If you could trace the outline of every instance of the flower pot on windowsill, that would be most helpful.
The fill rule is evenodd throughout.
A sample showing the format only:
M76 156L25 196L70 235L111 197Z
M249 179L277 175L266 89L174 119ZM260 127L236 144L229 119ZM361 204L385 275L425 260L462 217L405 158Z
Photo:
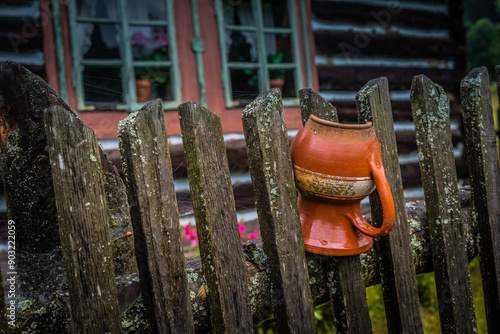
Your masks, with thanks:
M152 88L152 84L151 80L147 79L136 79L136 90L137 102L141 103L146 102L150 100Z
M275 79L270 79L269 84L271 89L275 88L279 88L281 92L283 91L284 81L284 79L278 78L273 78Z

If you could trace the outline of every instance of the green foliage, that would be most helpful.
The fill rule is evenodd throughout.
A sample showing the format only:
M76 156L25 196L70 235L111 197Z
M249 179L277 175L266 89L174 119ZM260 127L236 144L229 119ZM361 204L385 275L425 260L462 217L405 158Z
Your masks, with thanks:
M468 66L469 70L476 67L485 66L487 67L490 74L494 73L494 69L495 65L500 64L500 24L494 24L487 18L482 18L474 23L466 22L468 51Z
M285 79L285 70L283 69L270 69L269 72L269 78L272 79ZM277 63L281 63L283 62L284 54L280 52L277 53L272 55L268 55L267 59L268 63L277 64Z
M157 67L135 67L135 74L137 79L149 79L152 83L161 84L165 84L169 76L169 70L168 68L156 66ZM150 56L142 57L136 60L145 61L164 61L168 60L167 51L167 47L163 47Z

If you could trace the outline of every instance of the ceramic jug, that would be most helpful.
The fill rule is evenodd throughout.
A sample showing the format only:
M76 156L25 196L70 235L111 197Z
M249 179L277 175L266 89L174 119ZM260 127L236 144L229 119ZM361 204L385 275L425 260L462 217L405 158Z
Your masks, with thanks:
M327 121L312 115L303 128L299 130L291 145L291 153L296 185L299 193L298 204L306 251L326 255L344 256L359 254L368 250L372 244L372 237L383 237L393 228L395 220L395 212L393 200L382 163L381 150L372 123L357 125L350 125ZM365 221L360 212L360 201L377 188L382 205L383 213L383 223L378 229Z

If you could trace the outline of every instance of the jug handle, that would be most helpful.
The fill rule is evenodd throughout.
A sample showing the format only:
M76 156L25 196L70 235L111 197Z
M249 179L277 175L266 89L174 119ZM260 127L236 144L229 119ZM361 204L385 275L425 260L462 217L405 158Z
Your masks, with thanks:
M354 212L348 215L353 224L359 231L368 236L378 238L387 235L394 226L395 220L395 209L392 195L381 160L381 156L377 156L370 160L370 164L374 181L377 187L377 191L379 195L382 206L383 214L383 220L382 225L378 228L374 227L366 222L359 212Z

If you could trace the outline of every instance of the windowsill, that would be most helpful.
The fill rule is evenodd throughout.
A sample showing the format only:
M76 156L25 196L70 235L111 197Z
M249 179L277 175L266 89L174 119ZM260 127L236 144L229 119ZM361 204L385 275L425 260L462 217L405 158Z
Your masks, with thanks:
M227 105L225 106L229 109L234 109L243 108L245 107L255 100L256 99L252 99L250 100L244 100L232 101L232 104ZM299 98L283 98L282 100L284 108L285 107L300 107L300 105Z
M78 108L78 112L125 112L123 111L133 112L141 109L147 102L142 103L135 103L132 108L125 104L119 104L97 103L92 103L83 107L84 108ZM166 111L172 111L176 110L180 102L174 101L168 102L163 102L163 109Z

